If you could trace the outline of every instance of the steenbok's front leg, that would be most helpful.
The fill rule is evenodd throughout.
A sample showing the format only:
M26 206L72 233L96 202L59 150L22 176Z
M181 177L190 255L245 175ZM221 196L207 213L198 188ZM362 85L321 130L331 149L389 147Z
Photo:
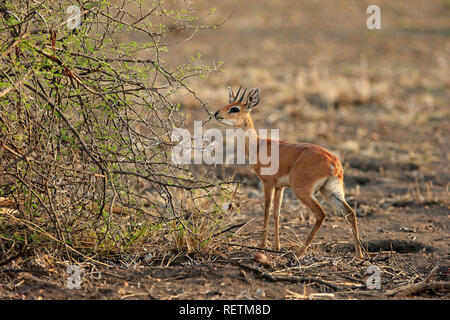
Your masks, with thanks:
M260 246L262 248L266 248L267 240L268 227L270 214L271 209L273 200L274 193L274 189L276 189L271 185L264 184L264 195L265 199L264 204L264 225L261 243Z
M283 198L284 188L282 187L278 187L275 189L274 204L274 212L275 232L275 250L280 250L279 229L279 215Z

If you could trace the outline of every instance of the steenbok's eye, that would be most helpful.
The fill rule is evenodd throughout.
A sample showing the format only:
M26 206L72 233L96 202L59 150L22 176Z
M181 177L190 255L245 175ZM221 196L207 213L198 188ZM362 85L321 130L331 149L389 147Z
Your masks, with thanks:
M236 107L232 107L231 109L230 107L229 113L235 113L240 112L240 109Z

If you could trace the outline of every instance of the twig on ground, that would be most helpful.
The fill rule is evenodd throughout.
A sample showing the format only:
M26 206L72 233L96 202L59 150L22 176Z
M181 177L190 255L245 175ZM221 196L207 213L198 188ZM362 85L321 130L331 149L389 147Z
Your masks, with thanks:
M229 231L233 229L241 227L247 223L245 222L243 223L242 223L235 225L229 227L224 230L221 231L214 234L213 237L214 237Z
M277 253L286 253L286 251L282 251L270 249L254 247L255 246L250 246L238 244L226 242L224 244L231 246L235 246L243 248L246 248L254 250L270 252Z
M23 272L32 273L47 274L47 271L38 269L26 268L0 268L0 272L9 273L7 272L14 273L21 273Z
M431 282L431 279L437 271L439 266L435 266L425 278L421 281L417 283L409 284L395 288L386 292L386 296L404 297L412 295L418 294L427 290L450 290L450 282L448 281Z
M238 264L241 268L255 272L259 274L263 278L267 279L271 281L280 281L295 282L308 283L312 282L313 283L317 283L321 285L326 286L337 291L342 289L335 285L320 279L311 277L287 276L289 275L281 276L276 276L271 273L256 267L254 267L240 263Z

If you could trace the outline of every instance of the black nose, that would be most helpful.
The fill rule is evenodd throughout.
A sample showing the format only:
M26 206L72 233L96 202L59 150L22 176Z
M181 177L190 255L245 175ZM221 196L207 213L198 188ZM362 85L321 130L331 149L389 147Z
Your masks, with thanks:
M215 118L217 118L219 112L217 110L214 115Z

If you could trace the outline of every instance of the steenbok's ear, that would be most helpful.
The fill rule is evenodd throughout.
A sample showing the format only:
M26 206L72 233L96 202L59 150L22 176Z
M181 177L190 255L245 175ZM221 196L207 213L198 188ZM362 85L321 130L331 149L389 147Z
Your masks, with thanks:
M233 91L231 88L231 87L228 86L229 96L229 103L232 104L234 102L235 98Z
M247 102L247 108L250 109L254 107L259 103L260 97L260 92L259 88L255 88L249 92Z

